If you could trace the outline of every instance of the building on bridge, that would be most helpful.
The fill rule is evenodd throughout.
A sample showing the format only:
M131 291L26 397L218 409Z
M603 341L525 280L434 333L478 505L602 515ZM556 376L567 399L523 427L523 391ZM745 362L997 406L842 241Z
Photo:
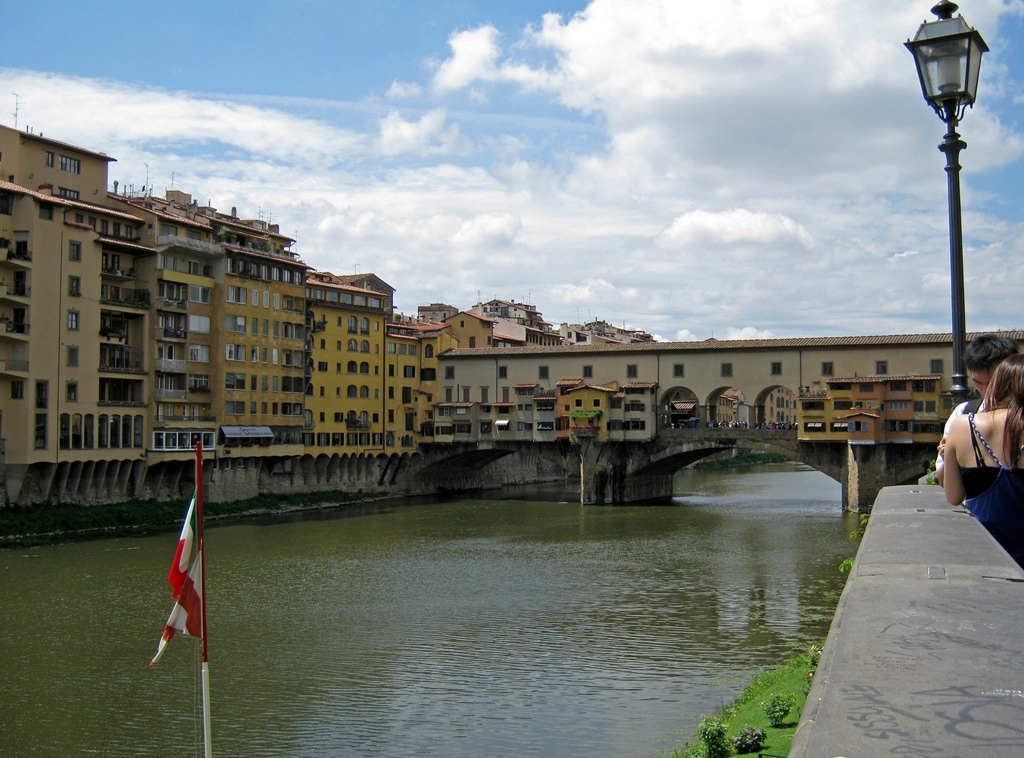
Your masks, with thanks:
M799 439L810 441L845 441L852 445L883 444L937 443L942 435L944 422L949 413L940 390L942 377L937 375L885 375L827 379L824 390L805 389L800 396Z

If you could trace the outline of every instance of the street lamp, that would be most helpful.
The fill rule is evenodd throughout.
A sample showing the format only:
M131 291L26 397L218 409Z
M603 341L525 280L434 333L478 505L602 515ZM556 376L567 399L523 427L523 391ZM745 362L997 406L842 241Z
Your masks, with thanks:
M958 6L948 0L942 0L931 9L939 20L922 23L914 39L904 44L914 54L924 98L948 127L939 149L946 155L952 310L953 365L951 392L955 406L968 398L964 362L966 337L961 214L959 153L966 145L955 130L966 109L975 102L982 55L989 49L979 33L968 25L962 16L952 17Z

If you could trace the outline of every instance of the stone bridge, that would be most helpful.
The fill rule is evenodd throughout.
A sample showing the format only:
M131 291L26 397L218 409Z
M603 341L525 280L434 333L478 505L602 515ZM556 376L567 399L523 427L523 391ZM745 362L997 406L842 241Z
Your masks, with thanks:
M489 441L427 446L412 475L428 488L437 491L456 491L517 482L510 480L508 462L490 472L491 464L512 455L521 459L522 474L546 470L580 475L581 483L580 501L585 504L605 504L635 502L672 497L672 477L679 470L702 459L730 450L778 454L821 471L842 485L845 508L868 511L882 487L915 482L926 473L935 453L934 446L913 444L851 445L844 442L810 442L798 440L795 431L708 428L700 429L662 429L653 440L598 443L586 439L576 442Z

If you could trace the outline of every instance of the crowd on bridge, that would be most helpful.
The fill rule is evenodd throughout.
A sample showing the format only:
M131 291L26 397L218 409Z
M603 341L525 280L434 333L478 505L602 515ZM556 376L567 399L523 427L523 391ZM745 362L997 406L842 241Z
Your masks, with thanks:
M694 429L704 427L711 429L740 429L744 430L751 429L766 431L774 431L779 430L786 431L798 429L797 423L765 422L752 427L746 421L734 421L720 422L712 420L703 425L699 418L692 417L682 421L673 422L670 426L674 429Z

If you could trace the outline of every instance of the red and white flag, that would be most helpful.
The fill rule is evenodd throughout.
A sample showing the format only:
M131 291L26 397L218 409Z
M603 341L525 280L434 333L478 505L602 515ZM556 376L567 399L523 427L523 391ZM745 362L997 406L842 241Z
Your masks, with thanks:
M198 543L197 514L198 489L193 495L185 519L174 559L167 579L172 587L172 597L177 599L165 626L156 654L150 663L150 667L159 660L167 644L173 637L176 631L182 631L186 634L197 638L202 636L202 557Z

